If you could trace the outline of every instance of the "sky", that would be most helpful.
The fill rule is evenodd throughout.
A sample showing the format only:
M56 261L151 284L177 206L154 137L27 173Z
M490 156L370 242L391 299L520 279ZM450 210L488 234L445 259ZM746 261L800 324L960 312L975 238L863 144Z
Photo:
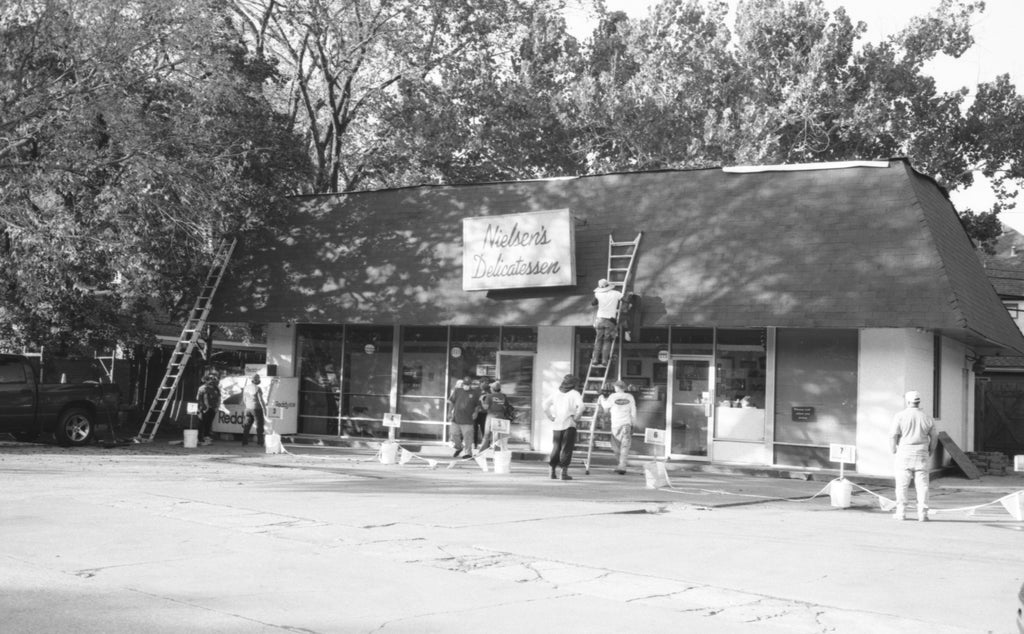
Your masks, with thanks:
M986 7L983 13L975 16L972 32L975 39L975 45L957 60L944 56L927 65L925 71L934 76L940 90L953 90L962 87L974 88L978 83L992 80L998 75L1008 72L1019 93L1024 92L1024 45L1019 25L1024 24L1024 3L1019 0L985 0ZM939 0L822 0L828 11L843 5L852 21L864 21L868 28L864 41L878 41L901 30L912 17L926 13L939 4ZM991 203L992 197L990 189L984 182L976 181L977 185L964 192L952 192L953 204L959 209L985 210ZM644 17L655 0L605 0L608 11L623 11L631 16ZM1024 234L1024 198L1018 204L1019 210L1001 213L1000 218L1005 224ZM589 34L586 17L581 10L568 16L570 24L575 20L584 34ZM737 0L729 0L733 6Z

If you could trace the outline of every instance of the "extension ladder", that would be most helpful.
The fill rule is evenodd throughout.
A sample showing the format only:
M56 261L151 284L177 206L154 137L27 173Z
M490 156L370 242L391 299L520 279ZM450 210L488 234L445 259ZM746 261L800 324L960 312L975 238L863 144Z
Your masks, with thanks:
M582 391L584 410L580 420L581 425L578 430L578 435L584 437L586 450L581 459L585 474L589 474L595 447L599 443L602 448L610 448L610 430L597 430L596 425L598 411L597 404L603 386L607 383L612 366L618 366L622 343L622 304L620 301L618 318L618 334L612 348L611 360L604 367L594 368L592 354L588 367ZM606 279L622 293L624 300L628 293L628 286L631 281L640 240L643 235L640 231L632 241L618 242L609 234L608 259ZM603 437L598 442L598 436Z
M167 412L180 379L195 347L212 306L212 302L237 243L237 238L222 238L217 248L202 290L197 298L169 360L166 371L152 403L144 419L135 441L140 442L152 441Z

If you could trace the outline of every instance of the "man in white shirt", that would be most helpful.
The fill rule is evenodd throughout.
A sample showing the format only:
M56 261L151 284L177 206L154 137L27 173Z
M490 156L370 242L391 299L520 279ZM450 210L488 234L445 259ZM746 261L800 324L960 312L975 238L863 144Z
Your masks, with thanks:
M599 367L607 366L611 359L612 346L617 335L619 307L622 295L607 279L600 279L594 293L594 299L591 304L597 306L594 322L594 326L597 334L592 355L592 365Z
M621 475L625 474L632 438L632 430L636 422L637 412L635 400L632 394L626 392L626 382L619 380L614 383L614 392L600 397L597 404L600 409L610 413L611 446L617 458L617 467L614 472Z
M552 423L552 450L549 457L550 479L556 479L556 467L561 467L561 480L574 479L567 473L575 446L577 431L576 424L583 412L583 401L579 390L580 380L573 375L565 375L557 393L546 398L541 409Z
M921 395L916 391L908 391L905 396L906 408L895 415L892 425L891 448L895 456L895 467L896 509L894 519L904 521L910 480L914 480L918 511L918 521L928 521L927 504L929 485L929 463L936 444L937 434L934 423L930 417L920 409Z

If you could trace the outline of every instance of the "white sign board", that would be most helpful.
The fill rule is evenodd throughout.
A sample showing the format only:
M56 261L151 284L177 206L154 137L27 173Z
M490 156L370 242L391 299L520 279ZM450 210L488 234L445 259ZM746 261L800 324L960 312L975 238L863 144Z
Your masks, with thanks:
M387 428L399 428L401 424L401 415L396 413L384 413L383 416L383 426Z
M189 415L195 415L199 413L198 404L197 402L187 402L186 407L186 413Z
M510 419L497 418L493 417L488 417L491 427L492 432L497 433L509 434L511 429L511 423Z
M570 286L576 284L574 232L574 225L568 209L504 215L464 218L463 223L463 291L477 290Z
M665 444L665 430L649 428L646 428L644 435L644 442L648 444L663 445Z
M829 447L829 460L832 462L838 462L852 464L856 464L856 447L853 445L845 445L832 443Z

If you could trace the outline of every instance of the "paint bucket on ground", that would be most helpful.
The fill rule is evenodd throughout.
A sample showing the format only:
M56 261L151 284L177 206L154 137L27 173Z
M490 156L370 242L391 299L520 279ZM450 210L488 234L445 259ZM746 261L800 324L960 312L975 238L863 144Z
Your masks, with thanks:
M183 430L183 448L196 448L198 445L198 430L192 429Z
M499 474L507 474L511 472L512 451L496 451L493 453L494 473Z
M274 454L285 453L282 443L281 434L269 433L265 437L265 449L267 454Z
M852 484L844 478L840 478L832 481L829 486L829 491L832 507L847 508L851 507Z
M399 447L398 443L389 441L381 444L380 453L380 462L383 464L396 464L398 459Z

